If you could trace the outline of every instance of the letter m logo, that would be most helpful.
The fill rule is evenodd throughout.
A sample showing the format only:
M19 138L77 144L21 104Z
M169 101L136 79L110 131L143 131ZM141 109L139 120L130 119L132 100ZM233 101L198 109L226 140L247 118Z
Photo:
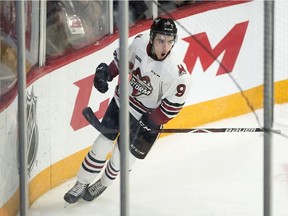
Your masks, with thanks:
M182 39L190 44L186 54L184 60L187 66L189 72L192 73L195 64L198 57L205 72L218 57L220 55L224 52L223 58L219 65L219 67L216 76L224 74L230 72L232 72L242 45L244 38L248 25L248 21L236 24L216 46L215 48L212 48L206 33L201 33Z

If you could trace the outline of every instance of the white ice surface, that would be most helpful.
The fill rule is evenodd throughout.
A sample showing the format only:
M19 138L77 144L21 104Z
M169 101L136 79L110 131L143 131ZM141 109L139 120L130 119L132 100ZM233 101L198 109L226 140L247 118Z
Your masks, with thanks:
M129 176L130 186L129 190L130 202L129 211L131 216L263 216L263 133L212 133L194 134L188 133L186 134L176 134L159 139L145 160L140 160L136 162ZM86 202L82 200L75 204L64 207L63 195L74 185L76 179L74 178L46 193L37 200L29 210L29 215L34 216L77 216L88 216L92 215L103 216L120 216L120 174L115 181L102 195L92 202ZM273 183L273 216L288 216L288 139L279 135L273 135L273 173L272 177ZM202 127L258 127L253 113L236 118L228 119L207 125ZM275 125L275 129L279 129L287 132L288 120L285 124ZM288 110L288 105L281 105L276 109ZM262 123L263 122L262 111L256 111ZM288 119L288 114L274 118L278 120L284 118Z

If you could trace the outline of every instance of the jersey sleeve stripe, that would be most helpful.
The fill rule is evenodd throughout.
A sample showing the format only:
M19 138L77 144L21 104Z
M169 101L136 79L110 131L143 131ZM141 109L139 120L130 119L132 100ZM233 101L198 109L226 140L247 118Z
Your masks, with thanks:
M162 102L163 102L172 107L183 107L185 103L173 103L169 101L169 100L165 98Z
M167 115L168 118L172 118L176 116L183 107L184 105L184 103L180 104L181 103L173 103L169 101L166 99L164 99L161 104L160 106L160 110L166 115Z
M153 109L151 109L145 106L139 101L135 98L130 96L129 99L131 104L138 108L139 109L144 111L144 113L149 112Z
M166 117L172 118L176 116L179 112L180 111L171 111L164 109L163 108L161 105L160 110L164 113L166 113L164 114L168 116Z
M169 106L169 105L164 102L161 104L161 107L163 107L163 109L171 110L172 112L172 110L177 111L181 110L182 106L178 107Z
M153 109L151 109L143 105L141 102L134 98L130 96L129 97L129 105L136 111L142 115L142 114L153 111ZM117 91L115 91L115 97L118 99L116 100L120 100L120 98Z

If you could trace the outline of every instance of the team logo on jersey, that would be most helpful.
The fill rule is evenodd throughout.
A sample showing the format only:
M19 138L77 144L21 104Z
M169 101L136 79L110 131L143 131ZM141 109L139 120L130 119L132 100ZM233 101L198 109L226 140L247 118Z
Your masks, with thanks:
M150 78L147 76L141 76L141 73L139 68L138 68L132 72L132 76L130 80L130 85L132 86L133 90L132 95L134 96L138 96L143 94L148 96L149 95L150 95L153 89L152 85L151 84Z
M178 64L177 66L179 70L178 72L179 76L181 76L187 73L187 72L182 64Z

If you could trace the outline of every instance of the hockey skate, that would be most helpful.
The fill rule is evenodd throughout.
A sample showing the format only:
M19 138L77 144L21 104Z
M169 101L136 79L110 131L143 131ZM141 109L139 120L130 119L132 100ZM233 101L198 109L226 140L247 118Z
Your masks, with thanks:
M89 185L90 184L83 184L78 181L77 181L75 185L64 195L64 200L67 202L71 204L77 202L84 194L86 192Z
M87 201L91 201L98 197L100 195L105 191L107 187L103 186L101 182L101 179L99 179L99 180L90 186L88 188L82 197L83 199Z

